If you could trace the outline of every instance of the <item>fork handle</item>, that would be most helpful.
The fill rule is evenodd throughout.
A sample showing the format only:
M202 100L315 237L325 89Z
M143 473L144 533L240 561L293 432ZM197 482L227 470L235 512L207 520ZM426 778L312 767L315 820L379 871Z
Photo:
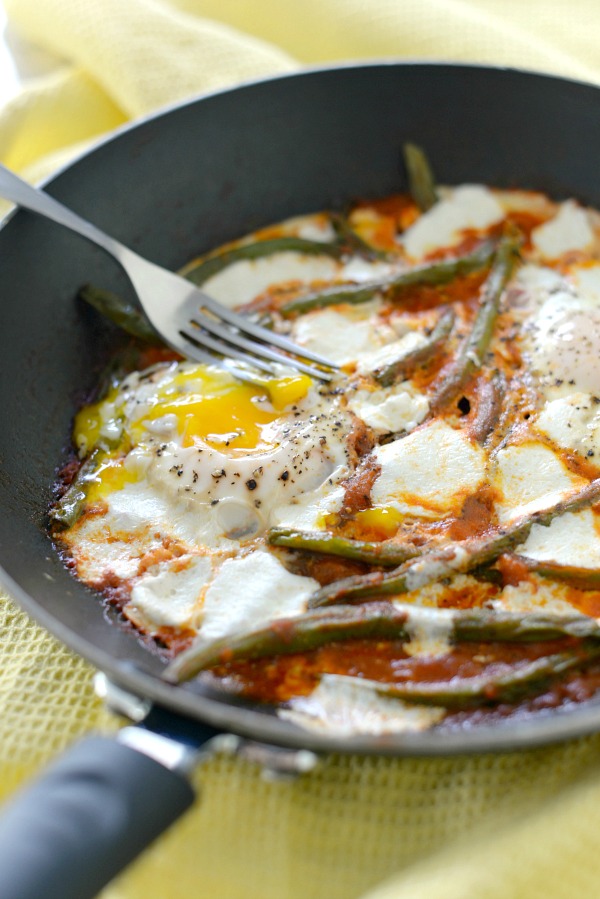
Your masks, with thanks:
M44 192L40 189L32 186L0 163L0 196L16 204L66 227L95 243L119 260L128 252L124 246Z

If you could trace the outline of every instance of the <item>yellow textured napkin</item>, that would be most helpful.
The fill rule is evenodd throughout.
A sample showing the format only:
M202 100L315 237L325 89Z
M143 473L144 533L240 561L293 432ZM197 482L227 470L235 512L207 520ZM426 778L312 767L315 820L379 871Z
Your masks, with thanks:
M268 784L251 764L216 758L197 773L203 799L191 813L103 894L104 899L177 899L202 895L216 899L447 899L564 899L600 896L600 859L594 847L600 827L600 737L593 736L563 745L517 753L441 759L326 758L320 770L294 783ZM217 0L4 0L13 28L65 60L61 71L30 86L0 113L0 160L34 178L50 170L91 140L128 120L189 95L298 66L345 59L392 57L450 59L520 65L600 82L600 10L596 1L502 0ZM54 642L5 598L0 601L0 798L7 795L73 739L91 729L109 730L117 725L92 693L90 667Z

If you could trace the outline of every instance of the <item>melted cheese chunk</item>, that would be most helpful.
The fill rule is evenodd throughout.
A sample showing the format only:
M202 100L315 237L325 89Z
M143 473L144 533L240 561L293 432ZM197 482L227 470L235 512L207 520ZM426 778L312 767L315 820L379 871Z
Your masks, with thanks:
M196 626L201 603L201 594L212 573L212 564L210 558L204 556L189 559L184 567L181 557L175 564L161 565L156 573L149 574L139 579L133 588L127 610L130 617L144 620L152 627L168 626L180 628Z
M378 300L356 306L341 306L337 308L327 308L309 313L295 320L292 331L292 339L299 345L315 353L323 355L339 365L347 365L357 361L396 337L395 331L380 322L376 316L381 304Z
M538 443L531 442L508 447L498 452L492 479L492 484L499 498L496 506L500 523L504 524L556 503L575 488L582 488L588 482L570 472L559 457L550 448Z
M486 229L504 218L504 210L492 192L487 188L480 185L464 185L448 191L446 196L427 211L409 228L403 236L402 242L408 255L416 260L438 249L452 246L461 241L465 231Z
M436 518L459 511L466 497L484 482L486 467L486 456L481 448L469 440L463 431L454 429L442 420L436 420L418 429L406 437L376 448L373 455L376 461L381 467L381 472L371 491L371 498L374 505L380 507L390 506L404 513L426 518Z
M375 684L361 679L334 675L324 675L316 689L309 696L295 698L289 704L289 708L280 710L280 717L309 730L340 737L362 734L373 734L399 733L424 730L436 724L446 714L442 708L420 706L403 702L399 699L382 696L377 693Z
M573 606L564 599L565 590L564 585L552 583L544 579L540 578L536 580L522 582L517 586L506 586L499 597L493 601L492 605L495 609L522 614L543 612L554 615L572 617L575 613Z
M417 330L406 330L398 340L394 340L372 350L361 353L357 361L356 369L358 373L369 374L394 362L401 357L424 346L427 342L425 335ZM395 331L399 324L392 319L391 325Z
M429 410L429 403L427 397L418 391L408 382L402 382L390 388L377 388L373 390L362 389L349 394L348 399L348 408L377 433L408 433L424 420Z
M531 233L532 244L545 258L552 259L572 250L583 250L590 246L594 238L594 234L590 225L588 213L574 201L570 200L561 204L555 217L534 229Z
M518 548L518 552L537 561L552 561L569 566L593 568L600 567L600 521L591 509L585 509L575 513L567 513L554 519L547 528L535 524L526 541Z
M423 657L443 655L451 651L452 643L454 615L451 609L433 609L416 606L410 611L406 626L411 639L403 645L404 652L412 656Z
M242 633L262 626L278 618L294 616L305 612L307 599L320 586L314 579L292 574L271 554L262 550L257 550L244 557L225 560L206 591L202 613L201 641L209 642L227 635Z
M270 285L283 281L292 281L309 282L313 280L322 280L327 281L337 278L342 274L340 264L333 258L326 256L310 256L294 252L284 252L252 260L240 260L230 265L206 281L203 288L211 297L229 308L250 302L253 298L267 290Z

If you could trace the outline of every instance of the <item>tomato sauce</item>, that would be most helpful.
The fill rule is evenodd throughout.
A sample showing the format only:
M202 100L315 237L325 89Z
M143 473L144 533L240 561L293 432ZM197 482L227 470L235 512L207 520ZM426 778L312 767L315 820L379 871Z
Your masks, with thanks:
M357 640L343 643L333 643L310 652L249 661L238 661L218 666L212 672L227 689L243 694L247 698L267 703L284 703L295 696L311 694L323 673L359 677L384 683L447 683L454 678L468 678L506 673L521 665L554 653L563 652L575 645L575 641L566 639L528 644L478 643L456 645L449 653L440 656L414 657L407 655L401 642ZM600 665L589 669L600 685ZM575 674L581 680L585 680L581 674Z

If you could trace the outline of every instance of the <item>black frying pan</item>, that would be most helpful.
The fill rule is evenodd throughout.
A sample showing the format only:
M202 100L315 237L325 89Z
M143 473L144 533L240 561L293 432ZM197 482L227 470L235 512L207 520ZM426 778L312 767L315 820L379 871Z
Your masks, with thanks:
M88 281L131 297L131 289L115 263L85 241L26 212L17 212L0 229L0 334L2 431L0 437L0 560L8 589L29 613L121 687L151 703L152 710L144 726L118 741L92 739L81 744L9 811L0 829L0 893L14 899L82 899L93 894L193 801L185 774L187 754L165 766L165 752L185 744L200 745L220 732L230 732L277 746L318 751L401 754L463 752L524 747L587 733L600 728L600 703L469 732L412 734L339 740L302 732L267 711L190 685L175 687L160 680L163 663L141 646L131 632L108 620L104 606L63 568L46 533L46 515L57 464L63 458L74 411L121 337L73 301L79 286ZM600 207L600 90L591 86L533 74L480 67L421 64L377 64L308 72L253 84L188 103L118 133L49 182L48 192L150 259L175 269L202 251L282 218L323 208L340 207L351 198L380 196L405 188L398 152L408 139L426 147L436 171L447 184L473 181L543 190L557 198L573 197ZM167 734L171 741L152 743L152 733Z

